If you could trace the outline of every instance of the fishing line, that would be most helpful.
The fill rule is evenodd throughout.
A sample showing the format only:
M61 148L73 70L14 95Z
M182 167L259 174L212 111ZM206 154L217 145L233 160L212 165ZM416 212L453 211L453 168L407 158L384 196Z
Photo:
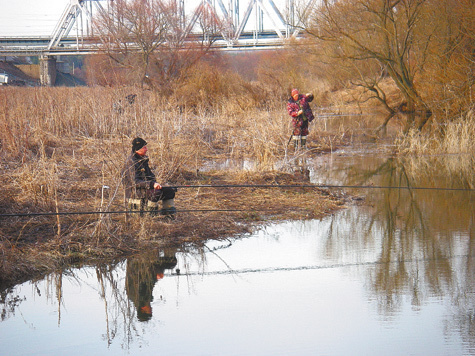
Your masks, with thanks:
M333 269L349 267L371 266L395 264L406 263L415 263L436 261L435 262L461 258L466 258L475 257L475 255L470 255L455 255L446 257L438 258L407 259L395 261L372 261L348 263L338 263L326 265L313 265L307 266L285 267L274 267L250 269L228 270L204 272L187 272L178 274L181 276L204 276L225 275L240 274L263 273L283 272L292 271L320 270L327 269Z

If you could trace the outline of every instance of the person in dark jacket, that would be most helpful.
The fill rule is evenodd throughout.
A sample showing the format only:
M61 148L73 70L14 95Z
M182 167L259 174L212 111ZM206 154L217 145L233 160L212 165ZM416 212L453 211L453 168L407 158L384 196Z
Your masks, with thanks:
M132 256L127 258L125 283L126 293L135 306L138 320L143 322L152 319L153 290L156 283L165 277L165 271L173 269L177 265L176 248L168 248L158 251L152 250L147 253L143 253L137 256Z
M313 94L310 93L305 95L300 93L296 88L291 91L291 96L287 104L287 109L289 114L292 118L292 122L293 128L292 136L296 150L298 147L299 141L302 148L306 148L306 140L309 133L308 126L309 122L313 121L314 116L309 104L313 99Z
M149 159L147 155L147 142L143 139L137 136L132 142L132 151L125 164L123 170L123 180L125 188L125 197L128 203L128 208L131 210L149 211L153 213L158 211L158 202L162 201L161 215L173 215L176 211L174 204L174 200L176 188L170 187L164 187L156 181L156 178L149 165Z

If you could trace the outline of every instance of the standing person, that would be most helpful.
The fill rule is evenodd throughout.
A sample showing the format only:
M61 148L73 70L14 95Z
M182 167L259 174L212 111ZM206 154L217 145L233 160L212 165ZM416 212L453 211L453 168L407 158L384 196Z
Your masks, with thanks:
M154 174L149 166L149 159L147 155L147 142L143 139L137 136L132 142L132 153L128 158L123 169L123 173L125 189L125 196L128 203L128 208L132 210L140 209L141 212L145 210L156 212L158 211L158 201L162 201L161 215L166 215L173 216L176 211L174 204L174 200L176 188L168 187L164 187L157 182Z
M313 94L310 93L305 95L299 93L298 89L293 89L291 92L291 96L287 104L287 109L289 114L292 118L292 122L293 128L292 136L294 143L295 148L298 148L299 141L302 148L306 148L306 141L308 133L308 125L314 118L312 111L309 104L313 99Z

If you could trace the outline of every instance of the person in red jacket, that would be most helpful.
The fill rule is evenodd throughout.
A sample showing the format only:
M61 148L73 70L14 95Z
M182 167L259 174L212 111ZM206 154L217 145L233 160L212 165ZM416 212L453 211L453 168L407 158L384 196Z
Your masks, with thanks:
M291 96L287 104L287 110L289 114L292 118L292 122L293 128L292 136L296 150L300 141L301 148L306 148L306 140L309 133L308 126L309 122L313 121L314 116L309 104L313 99L313 94L300 94L296 88L291 91Z

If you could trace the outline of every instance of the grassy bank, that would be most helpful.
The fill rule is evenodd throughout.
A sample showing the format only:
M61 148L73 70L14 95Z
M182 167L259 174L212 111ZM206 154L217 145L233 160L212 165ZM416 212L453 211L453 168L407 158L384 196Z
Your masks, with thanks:
M423 132L412 131L405 137L399 137L396 141L398 149L398 153L412 159L411 162L411 174L415 176L423 174L428 175L434 173L435 165L427 163L429 159L438 162L437 169L442 170L444 175L448 177L458 177L459 180L466 182L467 188L475 189L475 142L472 137L475 137L475 114L471 111L465 115L438 126L436 122L432 124L432 130Z
M0 91L1 114L1 178L3 182L3 193L0 199L0 214L56 212L62 213L124 210L124 199L120 173L134 136L142 136L147 140L151 162L160 182L172 185L229 184L296 184L309 182L299 171L282 169L281 162L289 153L288 137L290 130L285 104L244 107L231 100L214 102L212 106L185 106L171 98L163 98L149 91L139 91L134 89L82 88L7 88ZM179 189L176 204L179 214L174 222L148 216L140 217L122 214L53 215L1 217L0 238L0 284L5 286L70 264L106 258L116 258L154 246L194 242L242 235L270 221L315 218L339 208L342 203L338 197L314 188L268 190L264 189L238 188L216 189ZM308 146L313 154L334 149L348 140L348 133L339 129L333 134L325 133L316 128L323 123L316 123ZM252 169L238 169L220 168L220 164L231 160L252 162ZM127 102L126 95L137 94L134 103Z
M293 152L289 144L290 124L284 101L278 98L265 100L245 93L202 98L164 97L151 91L134 88L20 88L9 87L0 89L0 174L3 184L3 193L0 197L0 214L56 212L63 213L113 211L123 211L125 206L121 178L121 168L130 151L131 140L138 135L148 140L151 165L161 183L170 185L233 184L293 184L308 183L308 177L289 163ZM202 188L179 189L176 201L177 210L182 211L174 222L158 218L116 214L56 215L0 217L0 285L9 285L73 263L118 258L147 248L169 244L193 243L245 234L271 221L316 218L341 207L343 203L340 198L315 188L283 189L235 188L220 189ZM317 119L311 124L307 155L321 154L361 140L378 140L374 132L384 118L384 114L360 105L359 96L345 90L312 103ZM465 117L442 126L433 121L432 131L416 132L396 140L398 152L408 157L415 157L412 174L429 174L432 166L424 165L424 156L461 154L461 159L442 165L449 175L463 175L472 188L474 184L473 136L474 132L473 117ZM402 127L397 121L387 132L396 133ZM137 94L133 103L126 100L128 94ZM352 116L344 113L365 113L370 115Z

